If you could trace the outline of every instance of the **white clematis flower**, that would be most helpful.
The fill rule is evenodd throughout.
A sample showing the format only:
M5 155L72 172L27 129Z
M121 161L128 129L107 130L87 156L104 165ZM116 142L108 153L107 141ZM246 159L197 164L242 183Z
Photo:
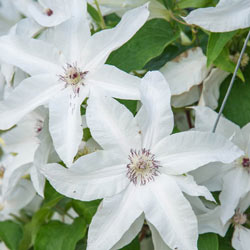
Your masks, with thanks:
M229 139L245 153L233 162L229 164L214 163L194 171L193 175L198 182L199 183L207 186L211 191L222 190L220 197L221 205L223 212L221 216L222 222L225 223L233 214L240 199L250 192L250 123L243 127L242 129L237 125L222 117L215 132L221 134ZM196 114L195 129L201 131L211 131L217 115L217 113L210 109L205 107L195 107Z
M139 92L138 87L140 83L140 79L124 72L113 66L104 64L110 53L129 40L146 21L149 13L146 5L130 11L125 14L120 22L115 28L101 31L91 36L86 17L86 2L79 0L75 0L75 14L71 19L56 27L47 31L46 36L46 42L40 40L30 39L18 36L5 36L0 39L0 48L1 54L0 59L8 63L16 65L31 75L32 77L25 79L14 91L0 106L0 129L6 129L14 125L23 116L40 105L44 104L48 104L50 113L49 126L50 132L57 152L66 165L70 166L77 151L82 138L82 134L80 106L84 99L97 90L102 91L106 95L124 99L139 99Z
M189 24L194 24L212 32L227 32L239 29L243 29L249 27L250 27L250 0L220 0L216 7L201 8L193 11L187 16L182 18Z
M210 200L214 200L206 188L197 185L193 178L186 173L212 161L232 162L235 158L241 156L241 151L234 147L231 142L218 135L201 132L184 132L169 136L173 128L173 115L170 104L170 90L163 76L158 72L150 72L142 79L141 90L141 98L143 105L135 117L121 104L109 97L90 98L88 102L87 117L87 123L92 135L104 150L99 151L79 158L68 170L57 164L50 164L42 168L42 171L57 191L69 197L82 200L91 200L104 198L103 202L94 218L90 227L88 241L88 250L95 249L103 250L121 247L131 241L140 230L143 223L144 218L155 227L166 247L190 250L196 249L197 233L197 223L196 218L189 203L184 196L182 191L192 196L204 196Z
M243 213L249 208L250 204L250 192L246 196L241 199L232 217L227 220L225 224L220 220L221 214L225 213L224 212L223 207L219 206L205 214L198 216L199 229L199 233L203 233L212 232L216 233L224 237L231 224L234 226L234 231L232 239L232 245L234 249L239 250L248 250L250 242L250 230L243 225L247 222L247 214Z
M207 58L203 53L201 48L197 47L198 48L193 48L186 51L171 61L166 63L159 71L163 74L169 83L172 96L171 103L174 107L182 107L193 103L198 101L200 96L200 91L198 85L200 85L207 76L209 72L209 68L207 68L206 64Z

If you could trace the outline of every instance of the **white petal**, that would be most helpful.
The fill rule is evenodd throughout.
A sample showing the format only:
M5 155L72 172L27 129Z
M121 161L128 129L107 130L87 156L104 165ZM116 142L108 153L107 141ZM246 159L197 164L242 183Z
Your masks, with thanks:
M244 148L245 153L249 156L250 156L250 123L249 123L243 127L241 131L242 137L243 141L242 139L242 144L240 145L243 150Z
M136 117L137 120L141 129L143 139L143 143L142 147L147 149L151 148L151 145L155 145L161 140L167 136L172 132L174 124L173 115L171 108L170 101L171 93L168 84L161 73L154 71L146 74L142 80L141 87L141 99L143 106Z
M79 12L74 14L70 19L63 23L53 28L46 30L42 35L42 39L54 45L61 50L67 59L67 63L72 64L81 61L80 57L82 49L83 49L90 37L90 30L86 15L86 2L81 0L74 0L75 5L77 1L79 6L72 6L72 10ZM67 34L67 36L64 35Z
M82 53L82 59L86 66L86 70L90 71L100 65L104 64L110 53L121 46L129 40L143 25L146 21L149 15L147 4L140 7L129 11L122 17L122 18L119 24L114 28L101 31L94 34L89 41L84 49Z
M171 174L181 174L186 173L208 163L213 162L219 161L225 163L230 163L242 155L242 151L232 143L221 135L210 133L194 131L189 131L187 132L178 133L170 136L160 142L157 147L153 148L154 155L157 155L157 159L164 168L161 170Z
M136 100L140 99L140 94L139 90L140 84L140 78L134 76L122 71L115 67L110 65L104 65L93 72L90 72L86 79L86 84L89 84L91 88L91 91L95 91L96 88L100 89L105 95L114 97L122 99L129 99Z
M215 121L218 115L216 112L209 108L208 107L196 106L197 107L192 107L195 111L195 130L202 131L212 131ZM216 132L221 134L227 138L232 138L235 134L240 132L240 127L229 120L223 117L221 117L217 127Z
M16 25L15 30L15 34L19 36L30 37L30 38L36 36L42 29L43 28L32 19L30 18L23 18L25 19L21 19Z
M130 227L137 218L141 215L143 211L139 208L136 202L137 198L137 192L135 192L135 188L134 184L130 184L128 188L119 194L111 198L104 199L97 211L96 215L93 218L89 230L88 235L87 250L104 250L111 249L122 237Z
M163 240L156 228L150 223L148 221L148 224L150 228L152 235L153 242L154 248L156 250L171 250L166 244Z
M2 195L7 196L5 197L9 196L10 192L12 192L15 187L22 176L26 175L31 166L31 164L26 164L24 165L10 165L7 167L5 172L4 175L2 186Z
M250 191L249 186L250 178L247 171L240 166L235 167L237 168L232 169L226 174L225 175L223 179L223 188L221 193L220 194L219 198L221 202L221 206L223 211L221 218L222 222L224 223L231 218L234 214L238 204L241 198L242 198Z
M144 186L140 187L140 192L138 195L145 214L146 220L153 224L166 244L172 249L178 248L176 249L195 250L196 248L198 235L197 220L188 201L186 200L177 184L172 177L163 174L155 178L155 182L148 183Z
M25 206L34 198L35 194L35 190L34 190L30 181L23 179L20 180L20 181L13 190L11 194L7 197L5 209L10 211L11 212L17 211Z
M129 184L129 180L126 176L127 172L126 165L121 160L119 156L116 156L114 152L98 151L82 157L77 160L71 168L67 169L57 164L49 164L40 168L41 172L45 175L55 189L66 196L84 201L98 199L105 197L109 197L120 192Z
M218 234L224 237L231 223L232 222L229 222L224 225L223 224L220 219L221 213L224 211L222 211L220 206L217 207L209 212L198 216L198 222L199 234L207 233L209 232L213 232Z
M56 76L45 74L47 75L40 75L31 77L26 79L18 86L15 89L9 97L5 101L1 102L0 107L0 129L7 129L15 124L25 115L39 106L43 104L47 103L50 98L55 96L62 88L62 85L58 81Z
M229 164L225 164L218 162L214 162L216 163L210 163L193 171L190 172L190 173L198 184L206 186L210 191L221 191L222 189L223 182L223 178L225 174L225 171L227 171L234 167L234 163Z
M200 90L199 86L194 85L189 91L179 95L173 95L171 99L171 105L176 108L185 107L185 106L193 104L199 100L200 96Z
M247 250L249 249L250 241L250 229L247 228L242 226L236 226L233 234L232 241L232 246L237 250Z
M44 123L43 129L39 135L40 140L40 144L35 153L34 158L33 164L31 168L30 173L31 179L35 189L39 195L43 197L44 188L45 184L45 178L40 172L40 167L48 163L49 156L50 154L53 150L53 146L52 139L49 133L48 128L48 123L47 119Z
M214 32L225 32L240 29L246 28L250 26L250 2L247 0L221 0L216 7L202 8L192 11L188 16L184 18L187 23L197 25L207 30Z
M46 27L50 27L55 26L61 23L66 20L70 17L70 6L71 5L67 4L67 1L57 0L49 1L51 0L39 0L39 3L32 1L29 3L28 8L28 12L36 21L37 22L41 25ZM49 9L53 11L53 14L50 16L46 14L46 9Z
M131 149L135 149L140 148L140 138L139 129L135 120L131 112L123 105L119 103L113 99L109 97L104 97L97 95L91 95L88 101L87 116L87 124L91 131L93 138L106 150L110 149L115 150L124 155L126 159Z
M182 175L178 176L174 176L174 178L177 183L179 187L182 191L183 192L191 196L202 196L206 198L208 200L212 201L216 202L215 201L212 195L206 187L197 185L197 184L192 176L188 175Z
M88 94L88 89L82 88L79 93L79 96L74 94L70 86L62 91L57 97L50 101L49 106L49 112L50 116L49 123L49 129L54 143L55 149L60 157L63 161L68 167L72 164L74 158L77 153L79 146L81 142L83 133L82 122L81 116L80 109L81 104Z
M221 83L225 80L230 73L219 69L217 68L213 68L207 78L203 81L203 86L201 96L199 101L199 105L203 106L207 106L213 109L215 109L218 107L219 93Z
M137 218L127 231L117 243L113 246L111 250L120 249L124 247L130 243L138 234L141 230L144 222L144 217L145 219L144 213Z
M203 53L201 48L197 47L198 48L191 49L186 51L173 60L169 62L159 70L162 72L169 84L172 95L179 95L190 90L192 86L199 85L203 81L208 74L209 70L206 66L206 57Z
M42 41L35 39L30 39L25 37L17 36L4 36L0 38L0 59L6 63L14 65L20 68L31 75L52 73L53 74L59 74L62 70L61 66L65 64L65 59L58 49Z

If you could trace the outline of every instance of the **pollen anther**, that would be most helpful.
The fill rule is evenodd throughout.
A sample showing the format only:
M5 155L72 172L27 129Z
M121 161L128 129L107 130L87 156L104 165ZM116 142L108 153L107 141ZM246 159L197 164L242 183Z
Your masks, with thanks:
M144 149L140 150L135 150L131 149L129 157L130 162L127 166L128 172L127 171L127 176L130 180L132 182L136 185L140 182L140 185L144 185L148 182L154 180L154 178L160 174L159 169L160 166L158 161L155 160L155 156L148 150Z

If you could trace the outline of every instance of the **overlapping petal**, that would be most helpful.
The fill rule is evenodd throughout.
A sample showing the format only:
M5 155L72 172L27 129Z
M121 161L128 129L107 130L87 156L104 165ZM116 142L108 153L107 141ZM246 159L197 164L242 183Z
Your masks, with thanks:
M230 163L239 157L244 153L231 142L220 135L210 133L194 131L189 131L171 135L160 142L157 146L152 149L155 154L157 155L157 159L164 168L161 170L169 174L181 174L186 173L210 162L214 162L219 161L225 163Z

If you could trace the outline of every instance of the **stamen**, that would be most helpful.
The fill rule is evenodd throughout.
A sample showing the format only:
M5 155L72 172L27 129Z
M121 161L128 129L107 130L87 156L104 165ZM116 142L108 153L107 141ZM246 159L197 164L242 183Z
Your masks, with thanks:
M52 10L49 8L48 8L45 10L45 14L48 16L52 16L53 14L53 10Z
M62 68L64 69L64 75L59 75L60 80L64 82L65 82L65 88L69 86L69 84L72 88L75 95L79 94L80 89L80 85L84 86L84 81L86 74L87 76L88 71L85 71L83 72L78 68L76 63L72 65L71 64L67 64L66 68Z
M43 121L39 119L38 119L35 125L35 130L36 134L38 134L42 131L43 127Z
M236 225L242 225L246 223L247 221L247 215L245 214L240 213L238 209L232 219L233 224Z
M145 148L141 150L135 150L131 149L129 157L130 162L127 166L128 171L127 173L127 177L131 180L129 181L133 182L136 186L139 181L140 185L144 185L148 182L154 180L154 178L160 174L159 169L160 166L158 161L155 160L155 156L149 151L151 150L146 150Z

